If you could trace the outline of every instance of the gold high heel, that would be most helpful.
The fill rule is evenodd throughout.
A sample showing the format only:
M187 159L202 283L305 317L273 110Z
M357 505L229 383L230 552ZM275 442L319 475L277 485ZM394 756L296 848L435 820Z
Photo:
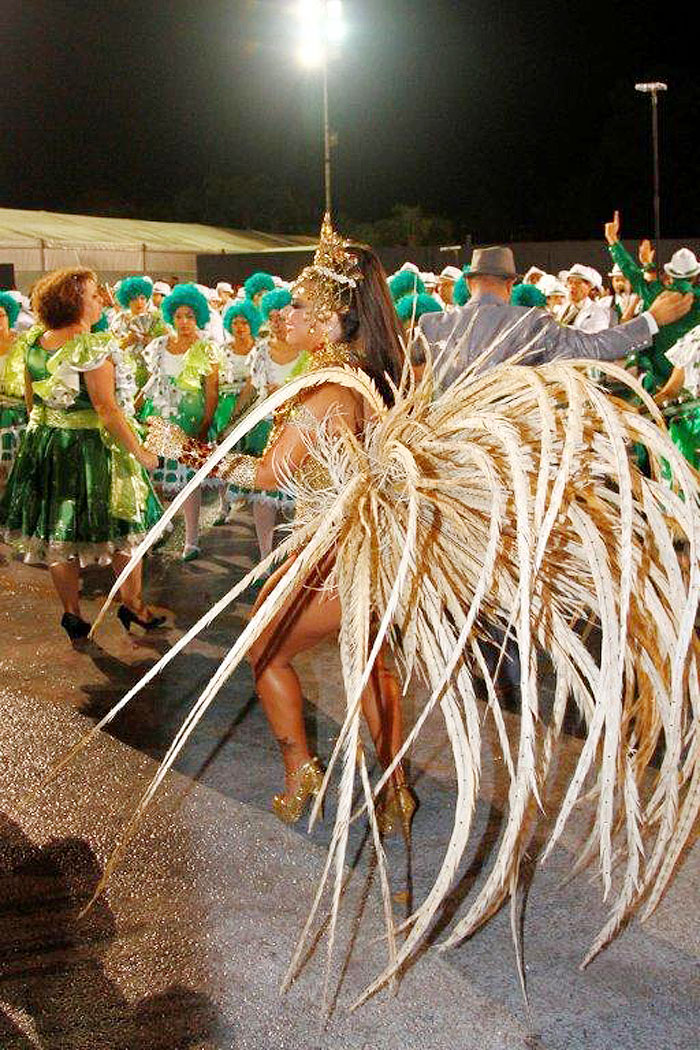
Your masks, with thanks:
M296 823L301 817L308 799L319 794L323 781L323 773L318 758L314 756L295 770L293 778L297 786L291 794L277 794L273 797L272 804L273 811L278 818L284 822L290 824Z
M376 816L379 832L384 837L392 834L401 829L406 841L410 841L411 825L417 806L417 801L411 789L405 784L392 784L390 797L376 808Z

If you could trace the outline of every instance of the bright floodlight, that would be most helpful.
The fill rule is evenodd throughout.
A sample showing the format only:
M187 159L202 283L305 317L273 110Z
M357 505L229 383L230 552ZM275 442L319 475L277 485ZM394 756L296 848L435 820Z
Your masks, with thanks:
M345 33L341 0L299 0L296 11L299 22L299 31L300 43L298 51L299 61L304 65L311 68L323 66L327 59L328 45L340 43Z

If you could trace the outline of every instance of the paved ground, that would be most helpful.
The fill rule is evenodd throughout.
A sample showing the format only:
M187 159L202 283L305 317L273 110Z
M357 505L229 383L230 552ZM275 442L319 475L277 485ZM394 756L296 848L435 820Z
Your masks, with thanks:
M277 991L309 906L332 824L332 806L314 835L281 826L269 813L269 798L280 787L279 764L246 668L239 670L205 720L104 896L84 917L79 912L97 883L117 830L203 683L244 621L247 608L242 602L142 695L61 781L21 806L40 772L120 696L164 648L249 565L255 548L250 520L244 513L237 525L215 530L204 537L204 559L186 566L161 555L148 564L149 589L153 600L172 610L172 628L158 637L128 638L111 616L91 654L72 651L58 625L58 609L46 571L0 561L0 770L0 1049L239 1050L347 1050L483 1050L593 1048L696 1050L700 1031L698 901L700 849L690 851L658 913L643 928L635 923L583 974L576 967L606 914L597 887L584 878L562 888L583 828L575 823L545 869L538 870L528 892L524 927L530 1018L520 996L505 911L461 948L442 954L434 946L477 886L502 825L504 787L498 760L487 746L484 782L473 843L431 944L407 973L395 996L385 994L351 1015L347 1007L382 965L377 887L361 828L352 836L352 874L343 911L332 989L336 1009L324 1025L320 999L324 968L323 949L317 950L286 997ZM443 733L436 720L411 758L420 803L410 858L399 840L389 846L397 914L409 894L419 901L446 845L451 819L452 786ZM329 753L342 707L336 652L327 645L299 662L309 702L309 728L323 760ZM84 574L85 612L94 615L109 578L103 570ZM579 746L571 737L561 755L560 776L563 783ZM417 694L409 699L409 718L422 699Z

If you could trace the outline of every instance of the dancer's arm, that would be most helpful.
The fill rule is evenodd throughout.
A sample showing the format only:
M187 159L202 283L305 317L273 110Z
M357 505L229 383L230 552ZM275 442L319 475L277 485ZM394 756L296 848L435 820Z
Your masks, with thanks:
M133 455L146 470L153 470L157 465L157 458L141 444L126 419L115 398L115 370L111 360L105 360L102 365L84 373L86 386L89 397L103 427L118 441L120 445Z
M278 488L285 476L296 473L309 452L308 426L301 419L301 412L326 426L330 433L337 432L348 424L354 429L357 416L356 400L352 392L333 384L326 384L304 399L297 414L300 422L294 422L294 416L283 426L279 434L261 457L235 453L225 456L210 473L242 488L267 490ZM149 435L146 441L146 448L159 455L174 458L195 469L201 468L213 451L214 446L186 435L176 426L158 417L149 419Z

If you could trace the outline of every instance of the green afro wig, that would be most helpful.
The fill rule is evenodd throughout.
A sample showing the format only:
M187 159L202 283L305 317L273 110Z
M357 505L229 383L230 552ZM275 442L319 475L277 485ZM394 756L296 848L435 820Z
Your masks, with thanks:
M268 292L274 290L276 286L273 277L262 270L251 275L245 280L244 285L245 294L248 299L252 300L254 296L262 292Z
M282 310L291 303L292 297L290 291L283 289L276 289L264 294L259 307L259 311L263 321L268 320L270 312Z
M91 326L91 332L94 333L106 332L109 328L108 318L106 312L103 311L98 321Z
M521 283L512 290L511 297L511 304L526 307L546 307L546 296L534 285L526 283Z
M464 272L463 275L455 282L452 294L453 300L453 304L457 306L464 306L469 300L471 296L466 280L466 276Z
M223 323L226 331L231 332L233 322L235 318L241 316L248 322L252 337L257 337L262 321L262 316L250 299L238 300L228 307L224 315Z
M389 288L391 296L395 303L404 296L409 295L426 293L425 285L420 276L407 270L397 272L389 281Z
M409 322L414 315L414 308L416 321L424 314L432 312L441 312L442 308L439 302L431 295L425 293L421 293L416 296L412 295L406 295L400 298L396 303L396 309L398 317L403 324Z
M210 320L210 311L206 298L193 284L183 283L175 286L172 291L161 303L161 313L168 324L173 325L175 313L179 306L187 305L193 310L198 328L203 329Z
M7 315L10 329L14 327L21 308L20 302L7 291L0 291L0 309L3 309Z
M132 300L142 295L149 299L151 298L153 288L153 284L149 279L143 276L129 276L121 280L116 290L116 296L119 303L123 309L127 309Z

